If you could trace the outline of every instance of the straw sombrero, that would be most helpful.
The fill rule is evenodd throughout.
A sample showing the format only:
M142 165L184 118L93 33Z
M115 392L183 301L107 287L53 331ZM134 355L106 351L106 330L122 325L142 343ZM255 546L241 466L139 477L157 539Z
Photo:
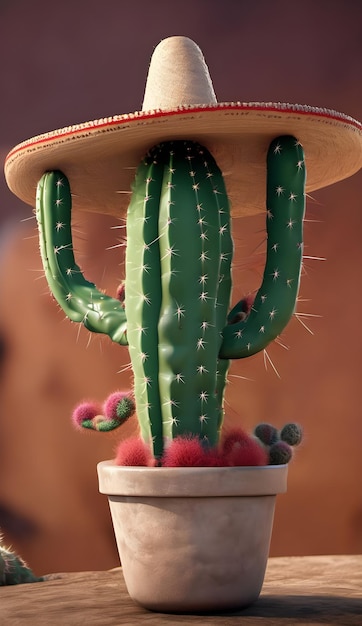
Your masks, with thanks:
M362 124L350 117L334 111L307 106L276 103L218 103L202 53L196 44L186 37L171 37L162 41L156 48L151 60L142 111L79 124L37 136L22 143L11 150L5 161L5 176L10 189L25 202L34 206L37 183L45 171L55 169L63 171L70 181L74 208L108 213L120 217L124 216L129 200L128 194L138 163L150 148L161 141L176 139L189 139L197 141L206 146L216 159L223 173L234 216L249 215L265 210L265 162L267 149L271 140L278 135L293 134L304 146L307 169L307 192L329 185L352 175L362 167Z

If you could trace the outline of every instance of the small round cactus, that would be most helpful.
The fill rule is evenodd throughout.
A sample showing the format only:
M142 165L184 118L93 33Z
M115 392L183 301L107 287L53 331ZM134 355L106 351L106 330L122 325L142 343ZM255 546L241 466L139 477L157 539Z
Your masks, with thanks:
M170 441L169 445L165 448L162 460L162 466L167 467L204 467L209 465L208 454L208 450L203 446L199 437L195 436L179 436Z
M141 438L133 437L120 443L117 450L115 461L117 465L133 465L173 467L219 467L281 465L289 463L293 456L293 449L292 444L280 438L280 433L277 428L270 424L262 423L255 428L253 434L248 434L243 428L232 428L225 433L217 446L209 446L197 436L191 435L183 435L170 440L161 459L156 459L152 454L150 449ZM301 441L301 428L294 424L286 424L285 433L298 432L299 436L289 437L290 441Z
M284 425L280 432L280 439L285 442L292 446L300 445L303 436L302 432L302 428L298 424L294 423L288 423Z
M227 431L223 437L221 441L221 450L223 455L227 455L232 451L235 446L239 447L248 442L249 436L246 431L241 428L234 428Z
M278 439L278 432L277 428L272 425L268 423L261 423L256 426L254 430L254 434L264 445L269 446L275 443Z
M230 452L224 457L225 465L232 466L261 466L268 465L268 455L266 450L258 440L250 436L240 444L235 444Z
M92 429L94 420L99 414L100 412L99 406L94 402L83 402L78 405L74 408L72 415L72 422L76 428L88 428Z
M155 465L155 461L150 449L147 445L141 438L136 436L124 440L119 443L116 451L115 462L116 465L127 466L146 466L151 467Z
M292 457L293 453L292 447L284 441L279 440L270 447L269 454L269 465L280 465L289 463Z
M278 464L286 464L292 459L293 453L292 447L300 444L302 440L302 429L298 424L292 423L285 424L280 431L274 426L268 423L259 423L254 430L254 435L265 445L269 452L269 464L275 465Z
M221 464L225 466L259 466L268 464L268 457L266 449L258 439L250 435L240 428L236 428L229 431L225 436L221 442Z

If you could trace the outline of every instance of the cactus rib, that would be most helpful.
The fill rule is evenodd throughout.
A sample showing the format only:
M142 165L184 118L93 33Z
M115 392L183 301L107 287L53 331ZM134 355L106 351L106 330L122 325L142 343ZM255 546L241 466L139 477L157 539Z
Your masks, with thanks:
M123 345L127 345L126 324L126 316L121 303L116 299L109 297L98 290L95 285L85 279L74 258L71 228L71 195L68 180L60 171L45 172L38 185L36 200L36 214L40 237L40 250L47 281L54 296L68 317L74 322L82 322L88 330L107 334L114 341Z
M147 158L139 165L133 186L133 195L128 209L127 222L126 274L125 287L125 309L128 316L128 332L129 349L134 375L134 390L137 407L137 415L143 439L148 442L154 440L155 451L161 446L162 434L161 403L158 386L158 344L157 327L161 302L160 256L158 226L162 177L157 176L157 164Z
M239 313L243 312L244 301L240 301L231 311L228 317L229 324L224 329L220 357L236 359L250 356L262 350L281 333L293 314L299 287L303 247L303 223L305 208L305 172L303 147L293 136L282 136L274 140L269 147L267 158L267 252L263 281L247 318L233 324Z

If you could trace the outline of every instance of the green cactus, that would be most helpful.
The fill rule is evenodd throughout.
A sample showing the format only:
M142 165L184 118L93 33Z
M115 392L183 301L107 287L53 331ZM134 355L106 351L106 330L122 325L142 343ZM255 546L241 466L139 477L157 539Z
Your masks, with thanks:
M263 280L250 312L245 320L243 314L241 322L228 324L223 331L223 341L220 353L220 358L239 358L251 355L260 351L280 334L288 322L294 310L299 287L303 245L303 222L305 207L305 169L303 149L296 139L288 136L278 138L271 143L267 157L267 254ZM230 311L228 319L232 323L239 313L243 313L243 300Z
M75 322L82 322L87 329L94 332L105 333L114 341L123 345L127 345L126 331L126 317L122 304L118 299L112 298L99 291L94 284L85 279L74 259L71 228L71 196L69 183L66 177L59 172L52 172L44 175L38 184L36 202L37 207L36 212L39 232L40 250L47 279L51 290L55 298L61 305L68 318Z
M71 196L67 178L58 171L45 173L38 185L36 212L39 226L41 252L46 275L53 294L72 321L82 321L88 329L108 334L112 340L124 345L128 343L134 375L136 408L143 438L152 443L155 457L161 458L165 440L184 434L196 434L212 447L217 443L223 417L224 390L230 359L244 358L263 349L280 334L293 313L299 285L302 256L302 229L305 201L305 171L303 149L293 136L275 138L269 147L267 160L267 253L263 281L251 310L245 316L245 301L239 302L228 315L231 290L231 267L233 248L230 226L230 208L222 175L214 159L207 149L192 141L166 142L154 147L141 162L137 170L127 217L127 234L125 303L106 296L84 278L74 259L71 231Z
M1 546L0 547L0 586L20 584L25 583L40 582L44 580L42 577L35 576L22 559L11 551Z
M230 298L230 268L232 252L228 201L220 171L211 155L196 144L181 141L157 146L140 166L137 173L127 219L127 235L125 301L128 340L135 381L135 394L138 399L137 412L143 436L147 441L153 438L156 457L162 453L163 439L191 432L205 438L211 446L217 443L225 382L225 367L218 367L218 356Z

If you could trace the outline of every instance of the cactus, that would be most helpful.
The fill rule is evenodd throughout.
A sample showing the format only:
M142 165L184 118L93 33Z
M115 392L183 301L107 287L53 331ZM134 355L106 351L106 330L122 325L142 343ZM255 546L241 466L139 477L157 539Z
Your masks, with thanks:
M192 141L165 142L154 147L141 162L136 173L127 219L126 279L121 297L114 299L104 294L84 278L74 259L71 229L71 195L68 180L60 171L46 172L38 183L36 213L39 227L41 255L48 283L56 299L71 320L83 323L89 330L107 334L114 341L129 347L134 377L136 409L143 439L152 445L154 456L160 460L166 442L181 435L195 435L210 447L217 446L223 419L224 392L230 359L244 358L262 350L281 333L293 313L299 285L302 256L302 228L305 204L305 172L303 148L293 136L282 136L272 141L267 154L267 248L265 269L261 286L251 307L249 301L241 300L228 314L231 292L231 268L233 249L229 203L221 171L208 149Z
M0 586L20 584L25 583L40 582L44 580L43 577L36 577L20 557L2 546L0 546Z
M270 424L266 423L261 423L256 426L254 430L254 434L264 445L269 446L276 442L279 438L279 434L277 428Z
M172 441L165 451L162 460L162 467L204 467L210 465L209 457L213 448L205 447L197 436L177 436ZM213 456L213 463L215 460Z
M221 465L232 466L243 466L268 465L268 454L265 446L261 444L260 440L249 435L239 427L226 433L221 443L220 449L221 461Z
M128 466L147 466L152 467L156 465L156 461L152 454L148 445L140 437L134 436L121 441L117 447L115 458L115 462L117 465Z
M291 460L293 453L292 447L287 443L285 441L279 440L270 447L269 454L269 465L276 465L287 464Z
M293 456L293 447L300 445L303 435L301 426L295 423L286 423L278 432L278 429L272 425L267 423L261 423L256 426L254 430L254 434L266 448L268 452L269 464L276 465L289 463Z
M284 425L280 432L280 439L292 446L295 446L300 444L302 440L302 431L301 427L297 424L293 423L289 423Z
M136 407L132 395L128 392L115 391L106 400L102 409L96 402L83 402L76 406L73 412L72 417L73 424L78 428L82 428L106 432L110 431L125 423L126 420L134 414Z

